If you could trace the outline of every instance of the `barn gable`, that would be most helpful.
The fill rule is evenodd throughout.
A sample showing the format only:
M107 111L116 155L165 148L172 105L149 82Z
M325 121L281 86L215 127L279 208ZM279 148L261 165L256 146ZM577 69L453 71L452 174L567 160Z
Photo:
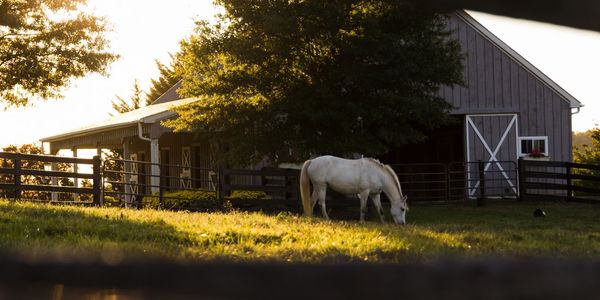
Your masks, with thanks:
M151 105L154 105L169 102L175 101L183 98L182 97L182 96L176 91L182 87L182 80L180 80L176 83L164 93L159 97L155 100L153 101Z
M450 16L448 25L454 36L460 43L466 56L464 74L467 87L443 87L439 93L454 107L451 113L464 118L465 124L466 160L471 161L481 159L486 161L490 154L486 147L493 148L502 138L507 129L510 133L504 140L507 150L497 152L504 160L516 160L521 139L528 137L547 138L547 154L555 160L571 161L571 111L582 106L580 102L493 34L466 12L458 11ZM512 128L506 127L515 115L516 121Z

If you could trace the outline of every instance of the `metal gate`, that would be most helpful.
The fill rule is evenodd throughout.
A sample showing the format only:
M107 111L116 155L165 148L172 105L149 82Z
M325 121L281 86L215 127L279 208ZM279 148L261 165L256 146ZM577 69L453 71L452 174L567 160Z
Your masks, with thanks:
M494 161L503 168L501 169L486 167L490 162L479 161L475 162L454 162L446 164L442 163L418 164L395 164L391 165L397 174L404 194L408 196L409 202L447 202L460 201L478 198L500 198L515 199L518 194L517 190L505 179L504 175L516 182L518 177L517 163L513 161ZM477 194L472 192L475 185Z
M517 180L517 172L512 172L506 169L509 168L516 170L518 130L518 118L517 114L482 114L478 115L467 115L465 120L466 140L466 157L468 197L474 197L480 193L481 183L479 172L479 168L477 168L477 176L472 176L475 174L474 169L475 165L479 166L480 161L484 163L482 172L485 177L491 177L487 189L505 189L506 184L513 194L518 194Z

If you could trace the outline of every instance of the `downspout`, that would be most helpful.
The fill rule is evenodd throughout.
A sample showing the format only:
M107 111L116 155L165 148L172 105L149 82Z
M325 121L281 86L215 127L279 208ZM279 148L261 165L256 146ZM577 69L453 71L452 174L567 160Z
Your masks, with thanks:
M138 135L141 140L152 142L152 139L143 136L143 132L142 121L140 121L142 120L138 121Z
M577 107L573 107L577 110L575 112L571 111L571 115L574 115L579 113L581 108L581 106ZM571 109L573 109L572 107Z
M151 174L151 179L150 177L151 185L151 189L152 193L158 193L160 190L160 178L159 155L159 146L158 139L147 138L143 136L143 131L142 122L141 119L138 123L138 137L142 140L150 142Z

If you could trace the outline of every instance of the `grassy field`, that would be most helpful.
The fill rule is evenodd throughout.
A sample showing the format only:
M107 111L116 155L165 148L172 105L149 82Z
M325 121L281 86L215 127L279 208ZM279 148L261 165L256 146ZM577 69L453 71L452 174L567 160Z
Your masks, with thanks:
M352 221L325 221L319 218L308 219L290 214L269 215L242 212L220 213L200 213L59 206L12 202L0 200L0 250L32 258L51 256L84 259L100 259L108 263L116 263L130 257L157 258L178 261L204 261L209 260L305 262L346 262L363 261L385 263L425 261L442 257L510 256L555 257L579 256L588 257L600 257L600 206L576 204L541 204L500 203L478 208L468 205L436 206L413 206L407 215L408 225L400 226L370 222L363 224ZM544 218L533 218L533 210L538 207L543 208L548 215Z

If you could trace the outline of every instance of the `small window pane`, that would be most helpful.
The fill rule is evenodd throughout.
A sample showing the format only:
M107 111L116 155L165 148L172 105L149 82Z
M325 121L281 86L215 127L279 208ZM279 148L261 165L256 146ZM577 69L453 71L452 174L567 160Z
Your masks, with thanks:
M545 141L543 140L536 140L537 144L536 148L538 149L540 153L545 153Z
M546 140L544 139L530 138L531 139L523 138L521 140L521 154L530 154L534 152L534 150L539 153L546 154L547 152Z
M521 143L521 152L522 154L526 154L531 153L532 149L532 141L530 140L522 140Z

